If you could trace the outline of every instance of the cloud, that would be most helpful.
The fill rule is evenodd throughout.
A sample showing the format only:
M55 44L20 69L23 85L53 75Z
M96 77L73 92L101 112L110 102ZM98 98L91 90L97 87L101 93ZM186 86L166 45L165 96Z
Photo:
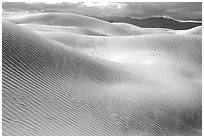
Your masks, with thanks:
M76 8L73 12L89 15L94 16L123 16L144 17L148 17L160 15L164 16L163 15L172 17L176 19L183 20L202 20L202 3L200 2L121 2L115 3L97 3L81 4L80 7Z
M133 16L138 17L148 17L158 15L163 15L170 16L177 19L186 20L201 20L202 18L202 3L200 2L153 2L137 2L133 3L127 2L126 5L118 14Z

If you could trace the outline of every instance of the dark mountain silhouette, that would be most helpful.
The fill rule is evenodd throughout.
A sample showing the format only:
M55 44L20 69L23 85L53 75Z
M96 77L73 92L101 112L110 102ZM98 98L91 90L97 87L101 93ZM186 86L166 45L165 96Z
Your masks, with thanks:
M103 16L105 17L94 17L96 18L111 22L122 22L132 24L140 27L147 28L167 28L171 29L180 30L189 29L197 26L201 26L202 24L202 22L200 21L178 21L172 18L160 16L161 17L157 17L139 18L129 17L111 16L107 17Z

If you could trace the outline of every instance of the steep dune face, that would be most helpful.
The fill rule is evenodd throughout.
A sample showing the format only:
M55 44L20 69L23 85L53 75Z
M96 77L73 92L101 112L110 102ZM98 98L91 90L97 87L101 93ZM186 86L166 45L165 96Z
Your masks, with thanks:
M127 33L118 32L107 27L108 32L103 30L104 25L95 26L92 24L85 25L93 21L92 18L78 17L75 21L76 16L68 15L66 19L56 18L55 14L48 18L46 14L42 14L40 20L38 16L9 19L16 23L29 23L28 27L25 25L16 25L3 20L2 37L2 52L3 50L2 63L3 86L2 93L2 123L3 135L201 135L202 123L202 100L201 67L201 37L193 35L156 35L156 34L136 36L123 36ZM60 27L56 29L52 26L38 29L30 27L30 23L48 24L46 20L55 25L74 25L72 22L80 20L85 19L83 27L88 29L113 35L123 35L113 37L82 35L75 33L71 33L67 30Z

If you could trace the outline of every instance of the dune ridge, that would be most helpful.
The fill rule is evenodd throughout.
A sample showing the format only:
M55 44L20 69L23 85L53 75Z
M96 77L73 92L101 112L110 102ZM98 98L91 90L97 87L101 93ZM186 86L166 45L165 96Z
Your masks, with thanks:
M17 24L28 23L36 24L53 25L68 26L83 27L94 31L99 32L103 34L110 35L130 35L137 34L137 32L133 31L129 31L121 27L116 26L108 22L104 21L94 18L80 15L65 13L42 13L40 14L32 14L24 16L18 17L11 17L5 18L8 20Z
M186 30L176 32L179 34L192 35L200 35L201 37L202 33L202 26L199 26Z
M49 32L66 32L71 33L84 35L99 36L105 36L107 35L97 32L84 28L79 27L65 26L57 26L45 25L29 24L18 24L21 26L34 31Z

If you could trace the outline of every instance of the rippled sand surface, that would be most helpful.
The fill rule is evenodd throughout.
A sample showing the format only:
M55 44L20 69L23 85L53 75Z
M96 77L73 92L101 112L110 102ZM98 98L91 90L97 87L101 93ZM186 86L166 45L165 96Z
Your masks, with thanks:
M85 16L72 14L56 13L46 13L42 14L37 14L13 17L5 17L2 22L3 26L2 31L2 121L2 131L3 135L106 135L198 135L202 135L202 40L202 28L201 26L186 30L175 30L159 28L142 28L132 25L124 23L111 23Z

